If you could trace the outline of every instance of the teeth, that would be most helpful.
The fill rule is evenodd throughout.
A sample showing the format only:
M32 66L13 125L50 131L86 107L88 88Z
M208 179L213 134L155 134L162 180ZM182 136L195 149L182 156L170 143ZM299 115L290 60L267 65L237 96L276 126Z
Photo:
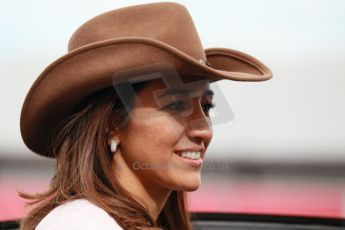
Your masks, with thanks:
M193 152L185 151L181 153L181 155L183 158L196 159L200 159L201 155L200 156L200 152Z

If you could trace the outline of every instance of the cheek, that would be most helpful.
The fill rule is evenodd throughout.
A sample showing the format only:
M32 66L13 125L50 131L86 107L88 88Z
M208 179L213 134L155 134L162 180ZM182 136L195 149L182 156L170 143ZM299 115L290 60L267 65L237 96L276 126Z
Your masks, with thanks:
M172 156L172 152L175 146L179 141L183 135L185 130L183 125L171 116L166 115L154 118L144 120L144 121L137 120L131 121L127 127L126 136L126 143L124 143L125 150L126 154L132 156L132 161L138 161L142 162L151 163L149 162L163 163L169 160Z

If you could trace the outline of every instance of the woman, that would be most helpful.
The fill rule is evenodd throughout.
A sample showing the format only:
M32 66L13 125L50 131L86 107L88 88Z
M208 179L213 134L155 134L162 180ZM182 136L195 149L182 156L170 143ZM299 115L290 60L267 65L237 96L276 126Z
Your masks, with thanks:
M104 13L83 24L72 36L69 43L69 52L48 66L41 74L31 88L25 100L21 115L21 129L23 140L32 151L43 156L56 158L56 169L49 188L45 193L34 195L20 194L31 201L31 209L20 225L22 229L115 229L190 229L189 217L185 205L185 191L193 191L199 188L202 160L212 137L212 130L210 126L209 110L213 107L209 82L225 79L241 81L263 81L271 78L271 71L258 60L244 53L224 48L203 49L191 17L184 6L174 3L154 3L123 8Z

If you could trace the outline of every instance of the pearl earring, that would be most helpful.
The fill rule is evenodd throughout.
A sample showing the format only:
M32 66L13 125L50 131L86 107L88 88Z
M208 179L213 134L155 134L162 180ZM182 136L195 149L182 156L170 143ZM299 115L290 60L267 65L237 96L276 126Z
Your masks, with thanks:
M114 139L111 139L111 143L110 146L111 152L116 152L117 147L118 143L118 141Z

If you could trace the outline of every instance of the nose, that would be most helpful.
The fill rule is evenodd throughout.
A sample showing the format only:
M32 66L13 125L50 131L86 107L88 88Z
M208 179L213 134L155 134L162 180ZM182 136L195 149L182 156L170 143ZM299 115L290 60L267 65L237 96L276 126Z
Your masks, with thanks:
M211 140L213 135L212 126L211 120L209 116L205 114L202 108L201 104L199 100L195 100L198 101L194 103L194 107L193 112L189 117L189 120L187 134L190 138L194 139L199 142L204 142L206 146Z

